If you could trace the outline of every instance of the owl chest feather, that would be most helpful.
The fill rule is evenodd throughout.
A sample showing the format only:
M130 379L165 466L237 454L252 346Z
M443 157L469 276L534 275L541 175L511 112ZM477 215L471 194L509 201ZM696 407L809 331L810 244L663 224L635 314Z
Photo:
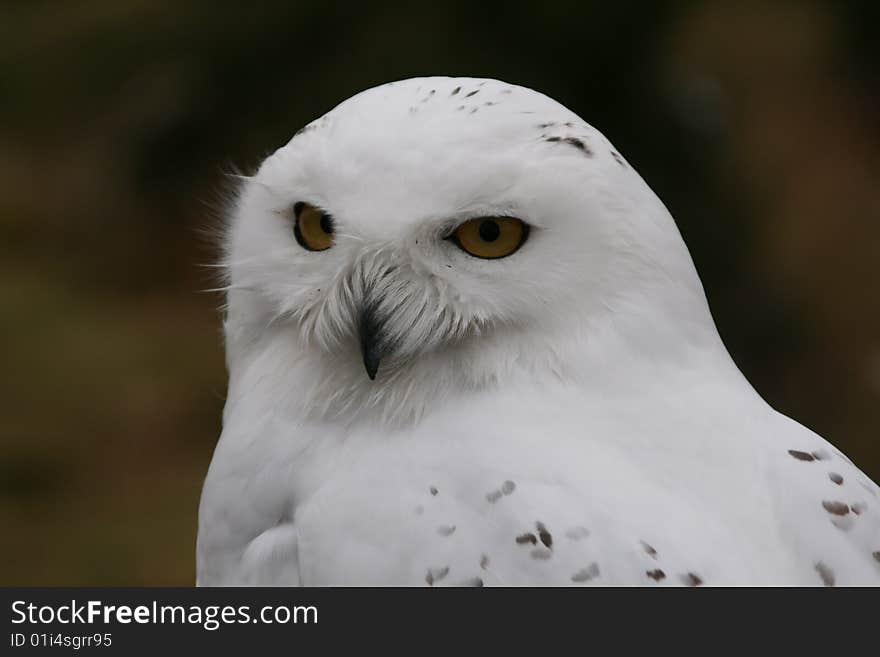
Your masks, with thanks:
M816 578L812 563L791 559L793 547L775 528L778 510L763 477L763 466L743 418L707 422L692 414L658 413L652 418L627 412L624 405L606 399L601 405L552 395L525 408L511 396L430 417L417 426L389 431L303 424L292 436L276 423L264 425L263 447L224 460L240 464L236 475L243 491L228 498L229 540L216 548L227 555L226 574L254 584L543 585L675 585L809 582ZM730 440L728 422L737 424L740 435Z

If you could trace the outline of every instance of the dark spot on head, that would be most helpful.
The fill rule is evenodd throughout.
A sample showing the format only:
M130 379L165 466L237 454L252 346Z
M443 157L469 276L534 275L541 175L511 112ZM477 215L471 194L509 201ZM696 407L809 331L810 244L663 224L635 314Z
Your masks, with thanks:
M438 494L438 490L436 487L432 486L430 486L429 491L432 496L436 496Z
M488 556L484 554L482 555L481 556L480 563L480 567L485 570L488 566L489 562L490 561Z
M428 569L425 579L428 584L432 585L436 582L441 580L447 575L449 571L449 566L444 567L435 569Z
M660 581L666 577L664 572L660 569L656 569L651 571L646 571L647 576L652 579L656 581Z
M453 534L456 529L456 525L442 525L437 528L437 533L443 536L449 536Z
M561 141L561 138L557 136L553 136L555 137L550 137L546 139L547 142L551 142L552 143Z
M515 490L516 486L514 482L507 479L501 486L501 490L504 495L510 495Z
M647 554L652 557L656 559L657 552L653 547L644 541L640 541L640 543Z
M450 95L453 96L459 93L461 89L461 87L459 86L452 91Z
M536 526L540 540L541 540L542 544L548 548L552 548L552 536L545 526L540 522L536 522Z
M493 106L497 103L494 102L488 101L483 104L486 106Z
M621 167L625 167L625 164L622 158L617 152L612 150L611 153L612 156L615 160Z
M477 112L478 108L479 107L473 107L469 113L469 114L473 114Z
M684 584L688 586L695 587L699 586L703 584L703 579L699 576L692 572L688 572L687 574L682 576L681 578Z
M838 485L842 485L843 481L843 477L839 474L832 472L830 472L828 476L831 481Z
M563 126L569 127L573 127L573 123L569 122L567 122L563 124L565 125Z
M880 562L880 551L874 551L872 555L875 560L879 562Z
M487 493L486 498L490 503L494 503L501 498L502 494L501 490L495 490Z
M825 586L832 587L835 585L835 577L832 569L822 562L816 562L815 568Z
M517 544L529 544L536 545L538 541L536 536L531 533L525 533L517 536L515 540Z
M466 94L465 98L466 97L470 97L473 96L478 93L479 89L478 89Z
M538 124L537 128L544 129L554 126L556 124L553 122L546 122L548 123L544 123Z
M814 460L814 456L806 452L795 450L788 450L788 453L793 457L798 460L809 462Z
M461 111L461 110L465 109L465 106L463 105L456 107L457 111Z
M588 156L592 156L592 150L586 145L584 141L578 138L572 137L567 137L563 139L563 142L573 146Z
M839 501L829 501L826 500L822 502L823 508L829 513L839 516L844 516L848 514L850 510L848 505Z
M475 587L483 587L484 583L482 579L478 577L474 577L466 581L462 586Z

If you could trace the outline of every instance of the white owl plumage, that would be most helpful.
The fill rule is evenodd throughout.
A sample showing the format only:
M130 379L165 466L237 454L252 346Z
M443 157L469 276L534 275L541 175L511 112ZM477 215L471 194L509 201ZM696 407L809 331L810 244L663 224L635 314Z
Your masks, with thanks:
M226 233L224 264L228 285L225 330L230 380L222 431L204 486L199 515L198 584L303 585L863 585L880 583L880 494L876 485L824 439L769 407L740 374L720 340L690 256L667 209L606 138L569 110L540 93L495 80L433 77L391 83L357 94L302 130L244 182ZM446 236L469 218L517 217L529 227L528 238L512 255L495 259L474 258ZM333 246L320 252L303 248L294 234L294 206L306 202L333 217Z

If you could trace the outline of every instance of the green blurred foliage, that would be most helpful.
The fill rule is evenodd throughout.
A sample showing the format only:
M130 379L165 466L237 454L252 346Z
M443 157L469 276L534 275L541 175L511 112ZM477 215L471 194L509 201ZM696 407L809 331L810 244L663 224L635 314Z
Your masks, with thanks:
M6 530L0 553L2 584L187 584L193 581L198 492L220 427L225 381L217 296L199 292L214 285L206 264L215 257L202 233L215 227L230 182L223 172L252 169L303 125L359 90L394 79L433 74L494 77L534 88L560 100L610 137L671 209L697 264L722 335L739 365L767 401L834 441L876 480L880 475L880 308L877 265L880 254L880 68L877 2L502 2L372 3L101 0L73 3L35 1L0 4L0 290L7 375L0 382L0 523Z

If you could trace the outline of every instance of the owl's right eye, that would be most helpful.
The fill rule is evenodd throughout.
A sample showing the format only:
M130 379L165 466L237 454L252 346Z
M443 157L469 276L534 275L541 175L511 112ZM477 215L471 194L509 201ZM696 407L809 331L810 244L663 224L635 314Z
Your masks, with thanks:
M295 221L294 226L294 234L297 241L304 249L311 251L322 251L330 248L333 243L334 226L332 217L328 214L315 206L302 202L297 202L294 206Z

